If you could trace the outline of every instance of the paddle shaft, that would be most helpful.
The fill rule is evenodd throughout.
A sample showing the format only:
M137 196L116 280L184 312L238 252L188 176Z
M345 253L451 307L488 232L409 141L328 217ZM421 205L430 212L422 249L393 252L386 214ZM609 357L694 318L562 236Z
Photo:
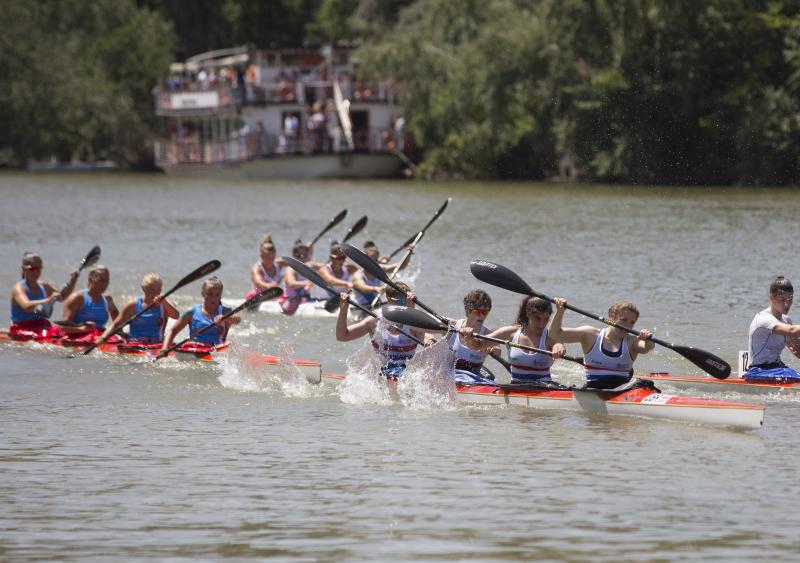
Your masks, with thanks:
M96 246L92 248L82 260L78 268L78 273L84 270L84 269L93 265L99 260L101 252L100 246ZM70 281L62 287L61 292L62 298L68 287L75 282Z
M166 298L179 289L203 276L204 276L216 270L221 266L221 262L217 260L212 260L194 271L183 278L178 282L168 291L162 295L162 300ZM124 328L134 322L147 312L156 307L160 302L154 301L131 318L106 337L99 341L93 344L83 352L83 355L87 355L100 345L104 343L113 336L120 333Z
M347 213L347 209L345 209L332 219L330 221L326 227L312 240L311 245L312 246L326 233L335 226L343 220Z
M420 232L424 235L427 230L438 218L444 211L452 198L448 198L441 207L437 210L433 216L423 228ZM411 237L402 245L389 255L389 260L393 257L403 249L413 242L417 234Z

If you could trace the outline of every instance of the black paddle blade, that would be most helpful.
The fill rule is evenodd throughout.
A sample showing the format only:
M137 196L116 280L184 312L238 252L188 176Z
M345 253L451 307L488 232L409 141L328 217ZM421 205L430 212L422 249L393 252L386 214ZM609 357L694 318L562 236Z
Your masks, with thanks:
M447 330L448 326L432 316L420 310L408 308L408 307L393 305L386 305L381 309L381 313L384 318L394 323L412 326L427 330Z
M89 267L90 267L96 263L99 259L101 254L101 250L100 246L93 247L82 261L79 267L79 271Z
M345 243L358 233L361 232L366 225L368 221L368 217L365 215L354 224L348 231L342 242Z
M320 275L317 271L300 261L292 257L284 256L283 259L289 267L293 268L298 273L319 287L327 291L332 295L339 295Z
M53 310L53 305L50 301L46 303L43 303L35 306L34 312L44 318L48 318L48 319L52 316Z
M726 361L711 353L703 350L687 346L671 345L670 348L710 375L718 379L725 379L731 374L731 367Z
M533 290L523 279L514 272L504 266L483 260L471 261L470 268L471 273L478 279L486 283L514 292L526 295L532 294Z
M346 255L354 262L380 281L392 286L392 282L381 266L373 259L361 250L348 243L343 245L343 249Z
M248 300L247 299L248 305L246 306L251 306L260 303L264 301L273 299L283 294L283 289L279 287L272 287L263 290Z
M324 308L327 312L331 313L338 309L341 303L341 299L339 295L335 295L329 299L325 303Z
M207 275L216 270L221 266L221 262L218 260L211 260L183 278L176 284L175 289L182 287Z

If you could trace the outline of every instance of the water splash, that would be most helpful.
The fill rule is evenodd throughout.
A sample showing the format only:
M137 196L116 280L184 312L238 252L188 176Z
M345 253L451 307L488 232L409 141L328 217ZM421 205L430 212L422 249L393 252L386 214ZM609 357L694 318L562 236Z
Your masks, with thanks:
M380 375L382 360L374 351L370 340L366 339L362 347L346 359L347 376L338 387L338 394L343 402L351 404L390 404L394 402L392 389L386 379Z
M412 409L454 408L457 402L454 381L454 367L455 358L454 354L448 346L446 339L441 339L435 345L418 351L408 363L404 374L397 384L397 391L403 405Z
M279 354L275 356L258 351L246 350L236 347L229 349L228 355L219 363L222 371L218 381L225 387L236 391L253 392L279 393L285 396L305 398L320 395L319 386L310 383L301 369L292 360L293 350L285 344L281 344Z

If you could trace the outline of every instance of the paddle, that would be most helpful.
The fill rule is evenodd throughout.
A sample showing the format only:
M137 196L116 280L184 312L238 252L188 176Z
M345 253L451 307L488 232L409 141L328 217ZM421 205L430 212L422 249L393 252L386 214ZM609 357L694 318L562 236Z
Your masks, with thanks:
M433 216L423 228L420 232L424 235L427 230L438 218L444 211L447 207L449 203L452 198L447 198L443 205L439 208ZM417 234L412 236L398 248L393 252L389 256L389 260L413 242L417 235Z
M312 246L326 233L341 222L347 214L347 209L343 209L340 213L330 220L326 227L312 240L311 245Z
M413 252L413 246L417 244L424 234L420 231L410 244L412 246L397 264L389 276L390 279L394 279L400 269ZM375 308L384 292L386 285L376 295L370 306L371 308Z
M290 257L282 257L287 265L319 287L331 294L333 296L337 296L340 294L329 284L312 268L297 259ZM379 318L374 312L363 306L350 300L350 303L367 314L375 318ZM403 334L418 343L424 346L424 342L419 339L412 334L399 330Z
M383 308L382 313L384 317L393 322L405 324L428 330L439 330L454 331L455 329L451 323L444 323L422 311L416 310L401 306L391 305ZM507 347L512 347L531 352L536 352L553 356L553 352L549 350L539 348L515 343L509 340L503 340L485 335L473 334L472 337L483 340L503 345ZM586 367L581 358L564 355L559 358L576 363ZM613 370L629 374L628 370Z
M101 253L101 248L98 246L94 246L82 260L78 268L77 269L79 274L84 269L92 266L99 260ZM48 302L36 306L34 311L45 318L49 318L52 314L53 310L53 302ZM73 282L69 281L63 286L60 292L63 300L67 289Z
M279 296L284 292L279 286L265 289L248 299L228 313L222 316L218 322L210 324L202 328L189 337L159 353L153 361L163 358L176 349L179 348L188 342L194 337L207 331L226 319L247 308L266 300L270 300Z
M518 275L506 267L485 260L477 260L470 263L470 270L476 278L489 284L514 292L538 297L554 303L552 298L535 291ZM648 339L655 343L673 350L713 377L720 379L725 379L730 375L731 367L727 362L712 353L692 347L676 345L652 336ZM611 320L567 304L566 308L580 314L638 336L638 332L616 323Z
M406 292L396 285L379 264L367 254L355 247L349 244L345 244L343 248L346 255L357 264L367 271L373 276L402 294L406 296ZM445 324L449 324L449 319L443 317L420 301L416 297L414 302L441 322ZM507 361L497 354L492 354L492 357L500 363L510 372L510 365Z
M365 215L360 219L349 229L342 242L342 244L346 242L363 230L366 225L368 221L368 217Z
M164 299L179 289L201 278L218 269L221 265L220 260L212 260L192 272L183 278L161 297ZM154 302L132 317L113 332L101 340L96 342L81 353L87 355L100 345L106 342L110 337L120 333L124 327L128 326L142 316L143 314L157 306L157 302Z

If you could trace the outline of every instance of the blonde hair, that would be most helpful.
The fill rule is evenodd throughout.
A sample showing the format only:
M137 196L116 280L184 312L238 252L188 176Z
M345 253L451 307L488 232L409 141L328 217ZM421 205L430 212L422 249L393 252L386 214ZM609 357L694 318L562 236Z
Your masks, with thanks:
M273 240L270 234L269 233L265 233L260 239L259 248L264 245L267 244L274 244Z
M97 264L90 269L88 274L88 278L90 281L97 278L100 274L104 273L108 274L109 272L108 268L104 265Z
M28 266L36 264L36 263L41 264L42 260L38 254L34 252L25 252L23 255L22 266Z
M162 281L160 277L157 273L152 272L145 275L142 280L141 285L142 289L149 287L155 284L162 284Z
M640 313L637 306L633 302L626 300L617 300L608 310L608 314L611 319L614 320L619 318L623 311L629 311L635 314L637 321L640 315Z

